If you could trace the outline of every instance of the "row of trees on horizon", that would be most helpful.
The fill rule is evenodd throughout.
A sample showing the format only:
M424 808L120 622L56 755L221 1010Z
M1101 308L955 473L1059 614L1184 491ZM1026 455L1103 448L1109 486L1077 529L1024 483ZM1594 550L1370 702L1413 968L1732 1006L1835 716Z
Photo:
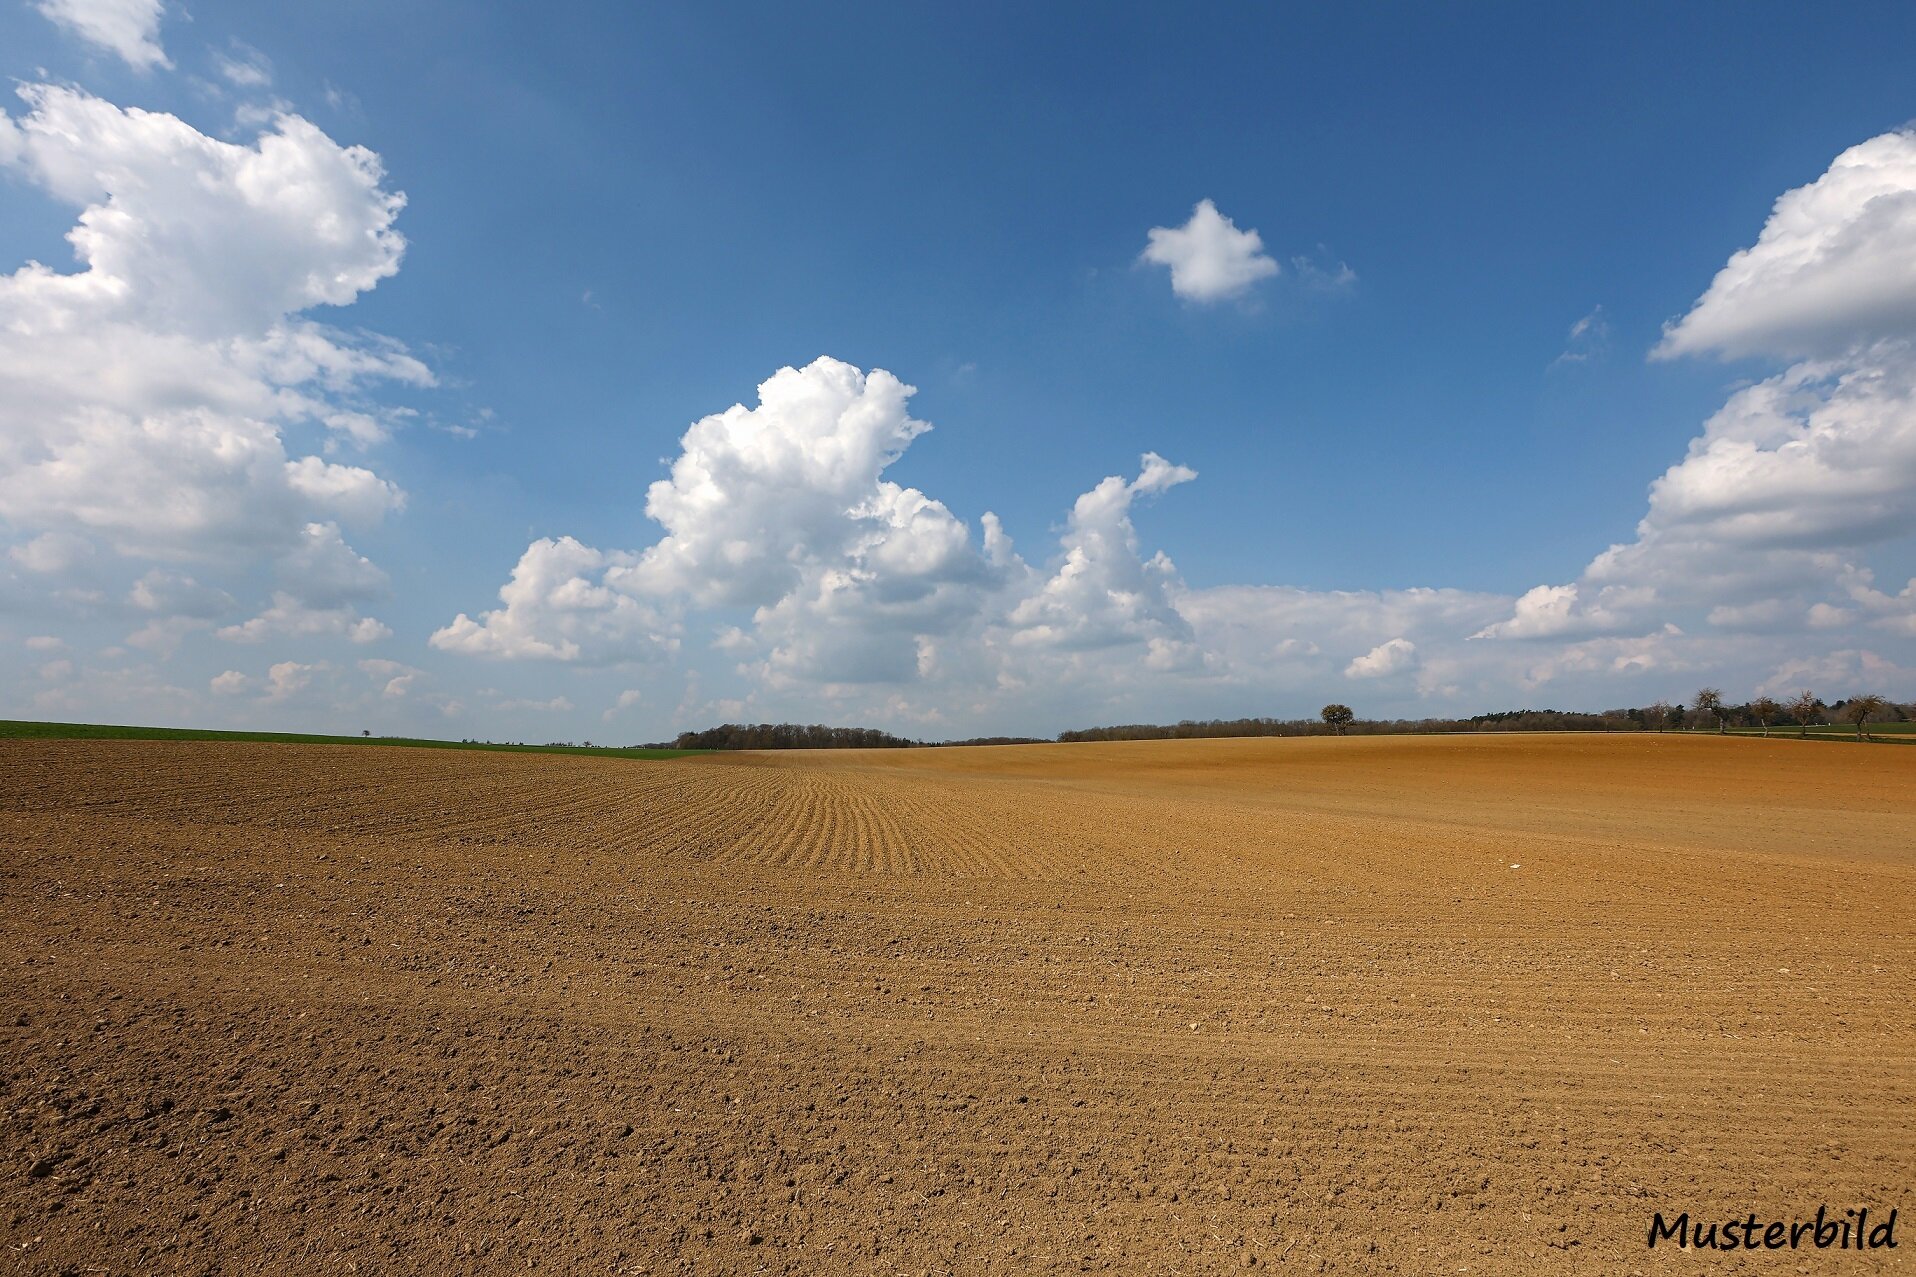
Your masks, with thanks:
M1806 691L1781 703L1763 695L1743 704L1726 703L1719 689L1703 688L1687 704L1659 701L1649 706L1589 712L1530 709L1497 712L1462 718L1360 720L1348 706L1332 703L1315 719L1258 718L1186 720L1173 724L1123 724L1060 732L1057 742L1342 735L1549 731L1627 732L1730 729L1795 730L1801 735L1830 721L1854 724L1861 739L1870 721L1902 722L1916 719L1916 704L1902 705L1871 693L1828 703ZM686 731L659 747L705 750L872 748L1044 743L1043 738L1004 736L935 742L908 739L878 729L789 724L727 724L701 731Z
M1828 704L1807 690L1782 703L1763 695L1739 706L1728 703L1718 688L1701 688L1687 708L1683 703L1660 700L1647 707L1587 713L1540 710L1507 711L1454 720L1434 719L1389 722L1356 720L1349 707L1335 703L1325 706L1319 717L1326 731L1340 735L1349 732L1570 731L1671 731L1713 727L1720 733L1736 729L1760 729L1766 737L1772 728L1795 728L1800 736L1832 719L1854 725L1861 740L1870 721L1907 721L1916 716L1916 704L1902 705L1875 694L1862 694Z

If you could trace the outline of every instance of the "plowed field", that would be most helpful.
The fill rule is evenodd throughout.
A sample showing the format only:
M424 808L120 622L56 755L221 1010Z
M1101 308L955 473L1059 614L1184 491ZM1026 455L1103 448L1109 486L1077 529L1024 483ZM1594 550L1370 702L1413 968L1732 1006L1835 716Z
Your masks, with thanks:
M1916 1248L1916 1221L1899 1224L1897 1250L1709 1255L1645 1249L1653 1211L1717 1220L1903 1207L1916 1170L1916 750L1755 739L1533 736L1186 742L626 760L392 749L144 742L0 742L0 1271L254 1273L1188 1272L1539 1273L1890 1271Z

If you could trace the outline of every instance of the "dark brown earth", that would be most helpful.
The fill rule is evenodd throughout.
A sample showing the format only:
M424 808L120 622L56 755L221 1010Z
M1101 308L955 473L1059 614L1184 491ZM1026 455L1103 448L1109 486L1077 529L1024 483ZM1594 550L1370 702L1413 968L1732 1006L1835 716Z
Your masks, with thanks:
M145 742L0 742L0 1272L583 1273L1165 1272L1542 1273L1891 1271L1916 1249L1916 1221L1886 1253L1687 1255L1644 1246L1652 1213L1787 1219L1818 1207L1906 1208L1916 1160L1916 750L1751 739L1537 736L1197 742L711 757L668 762L388 749Z

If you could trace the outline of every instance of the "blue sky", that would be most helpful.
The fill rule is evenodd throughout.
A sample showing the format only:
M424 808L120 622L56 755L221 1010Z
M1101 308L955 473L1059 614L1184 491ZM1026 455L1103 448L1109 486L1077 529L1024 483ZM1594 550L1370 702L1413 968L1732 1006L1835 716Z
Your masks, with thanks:
M1334 698L1376 715L1645 703L1719 682L1733 699L1794 689L1916 697L1916 426L1910 422L1916 203L1908 8L1751 6L1324 9L1001 6L586 6L118 4L0 3L2 69L21 87L0 152L0 373L0 714L631 741L738 716L868 723L931 737L1214 714L1307 714ZM1184 231L1202 200L1213 214L1221 284L1179 290L1150 233ZM648 517L648 489L683 468L677 525ZM687 428L738 403L754 412L693 445ZM760 404L760 383L791 367L787 398ZM909 398L872 389L879 369L917 389ZM987 511L1013 549L989 549Z

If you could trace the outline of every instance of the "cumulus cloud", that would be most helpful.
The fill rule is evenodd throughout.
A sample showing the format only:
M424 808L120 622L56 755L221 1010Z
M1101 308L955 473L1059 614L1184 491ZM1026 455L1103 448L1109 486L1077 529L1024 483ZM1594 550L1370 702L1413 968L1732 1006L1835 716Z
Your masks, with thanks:
M649 485L644 511L664 528L664 536L642 552L601 551L565 537L534 542L499 595L505 606L475 619L462 614L431 638L435 647L481 655L598 663L631 660L675 650L681 611L688 606L752 607L766 648L761 669L768 674L828 678L897 670L916 658L915 632L967 607L966 596L990 571L968 544L968 531L941 503L881 477L909 443L930 427L904 410L912 389L884 371L865 372L823 357L802 369L782 369L759 388L759 402L703 418L686 431L669 477ZM812 641L821 626L838 636L829 650ZM847 657L850 643L863 644L862 656Z
M354 643L370 643L390 636L391 630L378 620L360 615L358 605L387 593L386 573L346 545L335 523L310 523L302 531L301 540L277 557L275 571L283 586L273 592L271 605L256 617L218 630L219 638L242 643L259 643L275 637L340 637Z
M626 689L619 694L613 704L604 710L601 715L602 722L611 723L622 714L640 705L645 698L641 689Z
M362 148L340 147L306 121L288 116L250 147L208 138L173 116L120 108L74 90L41 85L21 90L30 110L15 125L19 142L6 165L83 212L69 237L85 269L65 275L33 262L0 281L0 376L7 391L9 444L0 455L0 512L11 518L59 516L129 536L154 534L188 543L237 524L248 529L288 510L342 503L363 518L393 508L396 491L363 471L287 456L274 423L316 414L307 386L338 390L371 376L430 381L423 367L392 347L355 348L319 327L288 318L314 305L343 305L396 270L403 241L390 226L404 200L381 189L379 162ZM35 501L32 487L53 488Z
M1139 260L1169 268L1173 290L1179 297L1198 302L1213 302L1241 296L1260 280L1280 273L1279 263L1263 251L1263 241L1255 229L1239 230L1231 219L1220 213L1212 201L1204 198L1195 207L1191 217L1182 227L1154 227L1148 231L1148 243Z
M284 700L304 690L311 684L314 673L325 667L320 664L308 664L291 661L286 661L272 664L268 670L264 691L267 700Z
M325 608L311 607L284 591L275 591L269 608L247 621L218 629L217 636L231 642L255 644L278 638L311 637L335 637L362 644L390 637L391 629L374 618L360 616L350 605Z
M138 70L171 66L157 37L163 10L162 0L40 0L38 7L43 15L88 43L119 56L130 66Z
M393 226L404 197L386 189L378 157L360 147L341 146L298 115L280 115L250 143L215 140L172 115L122 108L75 89L42 84L21 88L26 113L0 117L0 165L80 212L69 235L80 269L66 274L32 261L0 279L0 522L22 540L7 551L12 562L49 577L66 576L97 547L123 559L204 564L209 571L239 573L266 559L281 579L271 606L232 635L333 634L362 641L385 628L350 612L340 573L376 571L345 547L340 528L366 526L403 507L404 492L372 469L292 450L286 431L305 422L366 448L382 439L393 414L365 397L380 382L427 387L433 375L400 345L374 336L346 337L303 316L310 309L345 305L396 271L405 243ZM131 602L151 617L138 642L165 651L211 615L204 592L167 610L159 577L147 577Z
M1682 629L1670 623L1647 634L1593 638L1544 649L1520 672L1520 685L1532 689L1573 677L1584 676L1586 682L1604 686L1620 679L1657 673L1676 673L1693 670L1711 659L1721 660L1722 653L1700 650L1693 642L1686 644Z
M784 368L760 386L757 407L736 406L692 424L669 476L648 488L645 513L665 528L665 536L619 575L637 594L683 594L702 604L766 605L787 597L816 564L867 565L892 577L939 580L965 552L966 529L940 503L882 478L882 474L929 425L910 417L905 406L914 389L882 369L867 374L839 360L820 358L803 369Z
M399 699L406 697L418 681L424 676L423 671L400 662L387 659L364 659L357 663L359 669L380 685L382 698Z
M1624 628L1656 601L1655 589L1620 585L1598 586L1587 583L1536 586L1518 598L1509 616L1470 635L1474 639L1558 639Z
M503 606L474 619L463 613L430 637L431 646L447 651L501 659L529 659L605 664L644 659L673 651L677 642L673 624L660 610L603 582L607 569L631 569L637 556L602 552L568 537L536 540L525 551L499 595Z
M230 669L213 677L209 682L210 689L214 694L222 696L239 696L249 693L256 685L256 681L240 671Z
M1634 538L1597 554L1575 583L1534 588L1519 599L1510 614L1472 636L1481 639L1564 638L1673 624L1673 619L1697 612L1716 631L1796 633L1837 630L1864 612L1893 633L1900 608L1886 596L1868 601L1864 555L1916 532L1916 165L1916 135L1896 131L1846 150L1818 180L1782 195L1754 245L1736 253L1686 315L1668 327L1654 355L1764 355L1797 360L1783 370L1737 390L1706 422L1684 457L1654 481Z
M1652 484L1649 514L1639 537L1763 550L1772 548L1814 550L1868 545L1902 535L1916 527L1916 351L1900 343L1873 347L1861 361L1841 364L1809 362L1736 393L1708 422L1686 458Z
M1048 577L1010 609L1006 622L1010 643L1078 649L1107 647L1126 642L1156 643L1160 662L1194 657L1190 626L1170 600L1176 581L1175 568L1162 552L1144 560L1130 515L1134 502L1196 479L1196 472L1149 452L1143 456L1139 476L1129 482L1115 475L1106 478L1075 501L1061 543L1064 559Z
M1789 358L1828 357L1888 334L1916 331L1916 131L1906 129L1877 136L1842 153L1819 179L1781 195L1754 245L1735 253L1684 317L1668 326L1654 354L1660 358L1710 353L1728 357L1767 355Z
M1418 659L1416 645L1409 640L1399 637L1378 645L1363 655L1355 658L1344 668L1345 677L1353 679L1383 678L1412 668Z
M431 639L440 649L497 657L617 664L670 649L688 609L750 607L752 627L723 626L712 646L738 659L740 670L768 689L948 684L953 679L995 680L992 667L1028 667L1044 652L1071 666L1082 653L1121 646L1135 650L1151 669L1169 670L1200 662L1174 601L1176 571L1163 555L1142 558L1130 514L1134 504L1195 478L1194 471L1147 453L1135 478L1108 477L1075 502L1054 564L1037 568L1021 559L993 515L985 513L981 543L942 503L883 474L929 426L906 411L912 389L888 373L821 358L801 369L785 368L761 385L758 403L702 418L686 431L669 477L649 486L645 509L665 533L643 551L601 551L567 538L533 542L500 595L503 607L474 618L462 613Z

